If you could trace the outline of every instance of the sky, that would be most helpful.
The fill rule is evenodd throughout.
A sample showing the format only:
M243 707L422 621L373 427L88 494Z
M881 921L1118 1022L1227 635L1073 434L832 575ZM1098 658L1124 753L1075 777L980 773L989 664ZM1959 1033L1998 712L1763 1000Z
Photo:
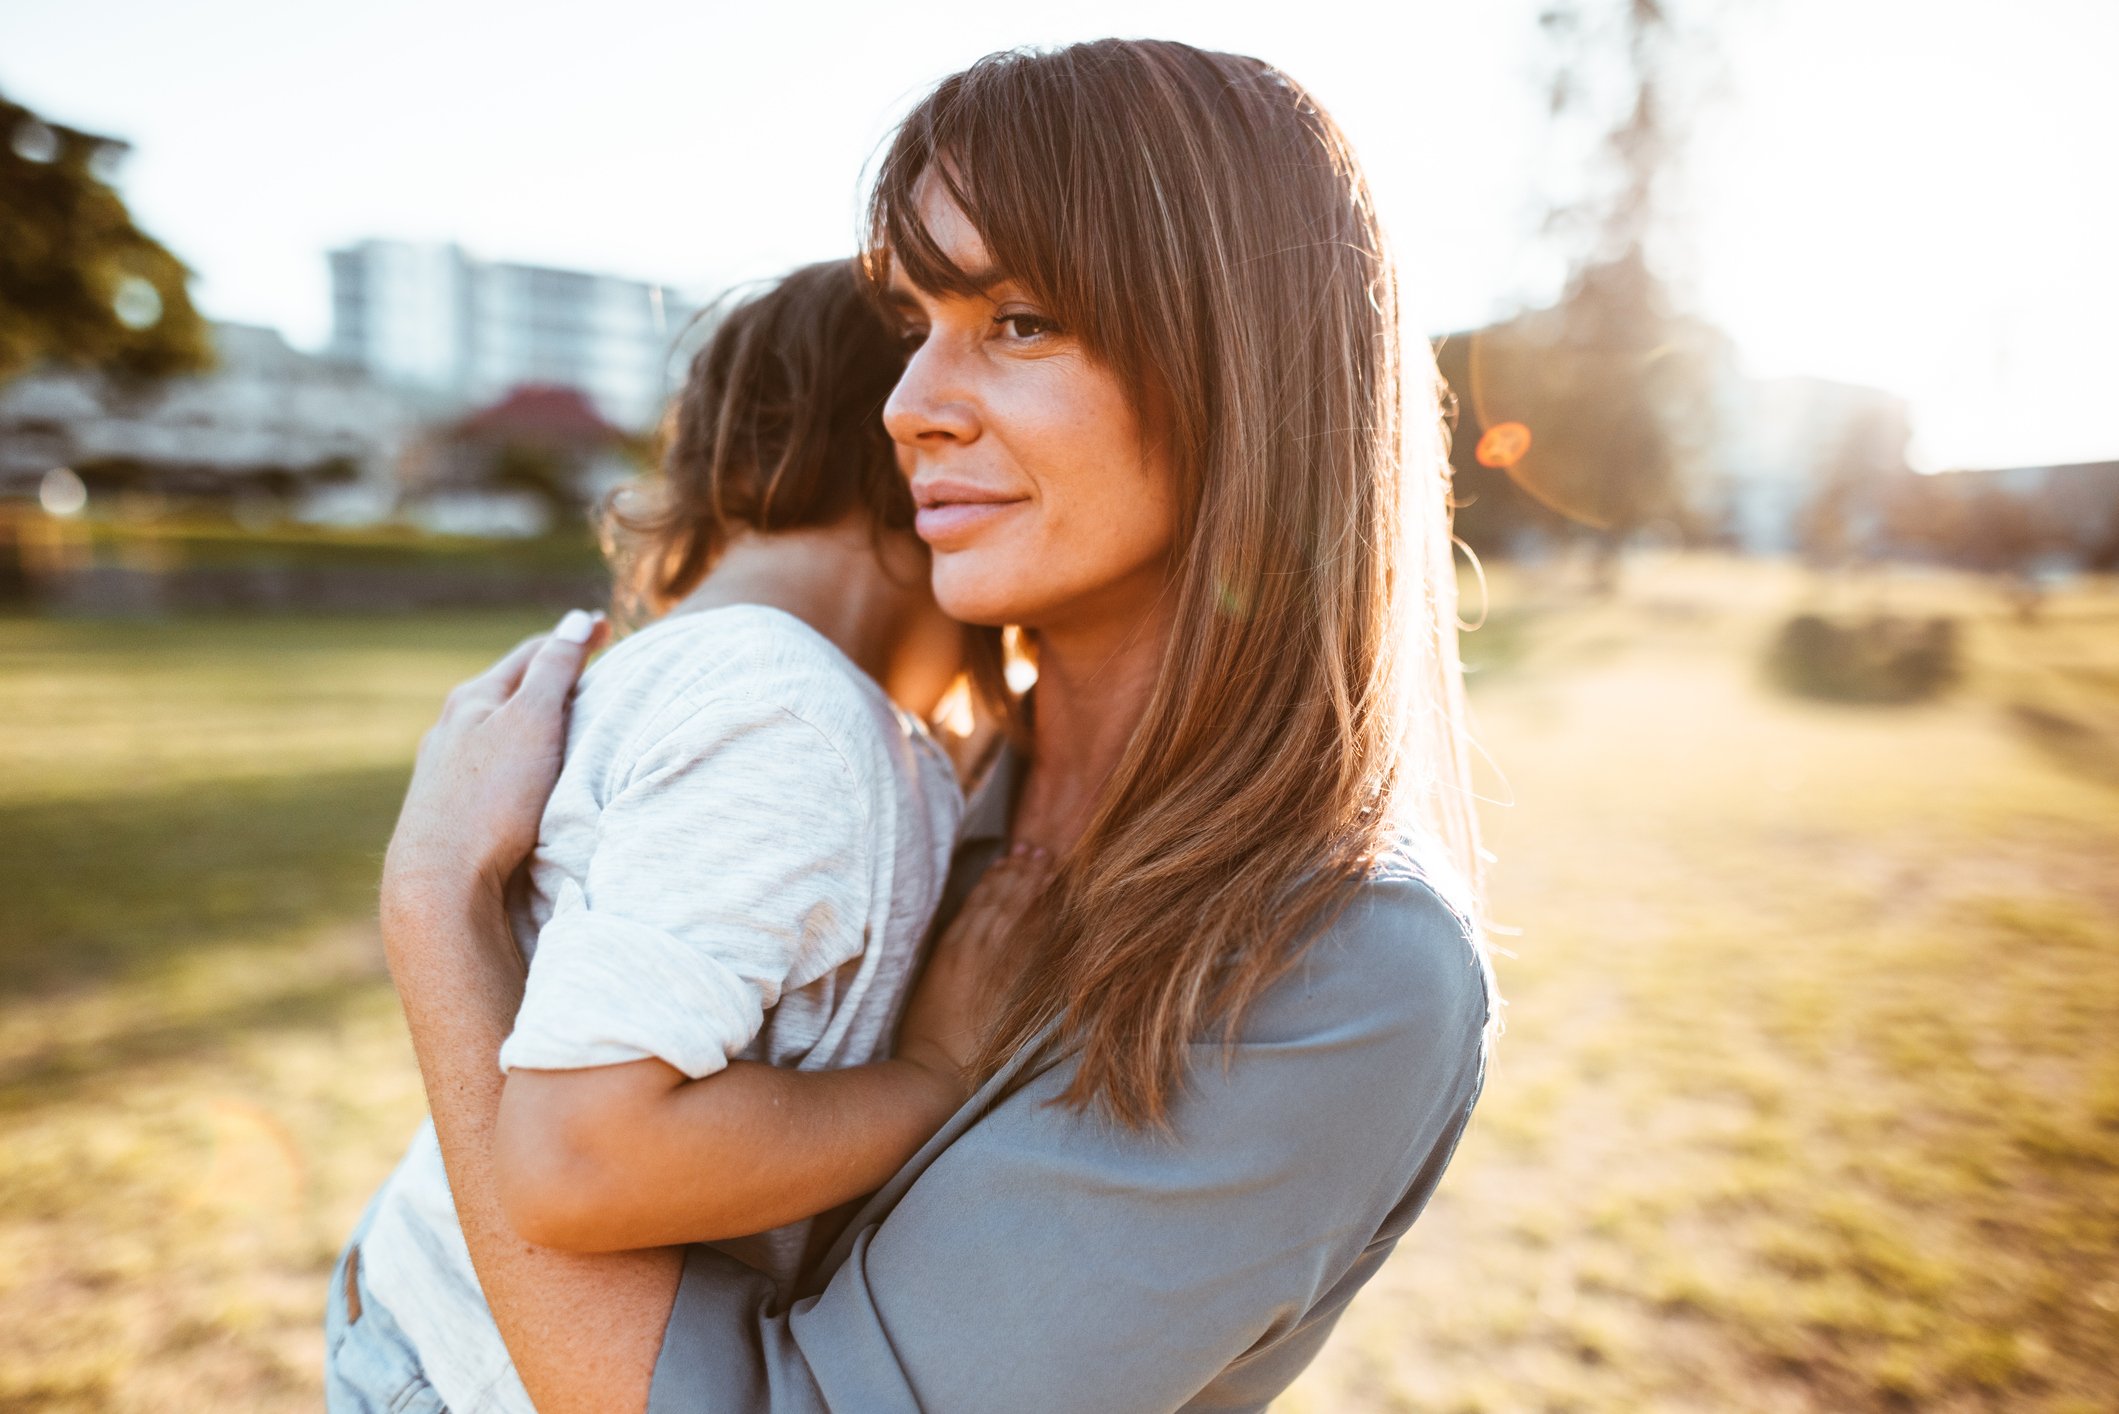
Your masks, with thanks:
M1557 155L1537 90L1542 57L1533 0L1068 3L736 4L605 0L594 6L470 0L366 0L358 6L227 0L0 0L0 91L51 119L132 142L118 185L139 222L195 269L194 297L211 317L272 325L311 349L328 337L327 249L366 237L459 241L484 257L635 275L701 294L854 248L863 175L892 124L933 81L994 49L1115 34L1169 37L1265 57L1310 86L1349 133L1362 157L1405 273L1411 314L1430 332L1467 328L1552 297L1565 260L1536 230ZM1683 291L1735 340L1743 369L1758 376L1813 375L1882 387L1911 400L1915 464L1926 470L2119 458L2119 90L2119 2L2068 0L1719 0L1725 82L1693 124Z

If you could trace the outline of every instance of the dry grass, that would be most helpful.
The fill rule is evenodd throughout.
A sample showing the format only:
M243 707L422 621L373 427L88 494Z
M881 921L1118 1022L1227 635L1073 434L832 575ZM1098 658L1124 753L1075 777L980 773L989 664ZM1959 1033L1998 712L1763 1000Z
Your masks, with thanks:
M2119 593L2096 587L2056 598L2028 625L1974 584L1912 577L1830 589L1774 568L1670 561L1636 565L1616 602L1587 601L1561 576L1503 581L1495 626L1472 639L1482 733L1517 804L1490 813L1498 916L1524 930L1504 971L1510 1025L1482 1112L1436 1204L1281 1411L2112 1410L2119 1318L2119 796L2101 773L2119 737ZM537 622L482 616L126 626L0 622L0 708L11 742L0 775L0 1135L0 1411L317 1408L322 1290L334 1247L422 1114L420 1092L368 923L374 867L413 743L445 687ZM1956 693L1924 707L1866 708L1790 702L1763 689L1757 661L1780 616L1820 599L1967 615L1970 673Z
M1507 582L1503 642L1473 701L1515 804L1489 811L1497 917L1524 930L1503 970L1510 1024L1480 1117L1430 1212L1280 1411L2110 1410L2119 1400L2119 794L2082 764L2119 741L2106 725L2119 698L2119 594L2109 586L2068 594L2027 625L1973 584L1909 576L1824 590L1791 571L1675 562L1638 566L1618 603L1571 600L1560 583ZM1922 707L1834 707L1769 696L1754 668L1779 617L1821 595L1852 606L1965 614L1972 662L1959 692ZM2061 742L2026 726L2023 703L2045 703L2082 727Z
M0 775L0 1211L0 1411L311 1410L320 1406L321 1295L337 1245L423 1115L424 1103L372 925L374 875L413 748L445 688L542 623L517 614L119 624L0 621L0 711L9 744Z

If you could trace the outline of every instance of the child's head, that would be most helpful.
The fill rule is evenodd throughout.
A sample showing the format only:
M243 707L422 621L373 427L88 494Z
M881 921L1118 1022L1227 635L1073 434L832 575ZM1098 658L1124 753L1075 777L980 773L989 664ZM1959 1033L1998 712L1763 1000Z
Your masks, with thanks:
M667 421L661 483L647 505L616 507L609 517L618 545L618 599L627 616L660 613L695 589L733 536L745 530L770 533L838 523L854 512L865 512L878 531L909 531L914 509L879 414L905 363L900 343L871 305L853 261L834 261L805 266L729 311L694 359Z

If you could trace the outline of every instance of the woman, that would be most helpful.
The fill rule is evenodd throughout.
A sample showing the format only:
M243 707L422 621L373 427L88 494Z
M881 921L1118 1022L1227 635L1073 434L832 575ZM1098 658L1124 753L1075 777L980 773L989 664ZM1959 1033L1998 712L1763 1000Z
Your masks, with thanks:
M1493 1009L1477 929L1435 381L1422 345L1398 341L1395 279L1360 172L1341 135L1303 89L1260 62L1163 43L1104 41L1047 54L998 55L943 83L905 123L886 160L873 204L872 263L913 349L885 417L909 470L941 607L990 629L983 680L997 682L999 625L1022 629L1040 670L1031 698L1009 703L1013 739L970 802L937 923L989 916L978 894L1018 885L1009 845L1057 855L1059 870L1014 929L949 928L914 1001L967 1020L950 1036L981 1086L970 1102L846 1227L788 1311L757 1275L704 1248L571 1259L526 1246L497 1217L486 1145L498 1089L492 1061L516 998L497 886L530 844L579 647L559 643L464 692L425 749L385 873L385 931L480 1280L540 1410L1260 1410L1297 1374L1433 1192L1477 1095Z

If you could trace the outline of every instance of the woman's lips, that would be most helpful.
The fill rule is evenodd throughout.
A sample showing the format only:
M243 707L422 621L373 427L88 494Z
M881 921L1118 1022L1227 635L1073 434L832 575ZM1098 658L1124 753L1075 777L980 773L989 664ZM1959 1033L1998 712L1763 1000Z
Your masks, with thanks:
M921 538L931 544L960 539L992 522L1015 507L1020 502L961 502L922 507L916 512L915 529Z
M1027 498L1011 497L973 486L940 484L914 487L917 508L915 522L916 533L931 545L940 546L961 540L982 529L1024 502Z

